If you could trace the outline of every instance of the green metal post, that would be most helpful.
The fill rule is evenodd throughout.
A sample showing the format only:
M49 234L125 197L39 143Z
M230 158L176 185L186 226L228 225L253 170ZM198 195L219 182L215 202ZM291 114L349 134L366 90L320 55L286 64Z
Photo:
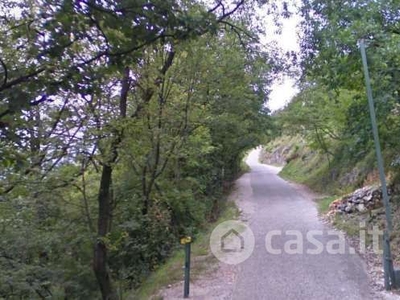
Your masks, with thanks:
M391 256L390 245L390 235L392 231L392 225L391 210L387 188L386 180L382 155L381 150L380 143L373 98L368 68L367 57L365 48L365 44L364 40L360 40L360 47L364 71L365 81L366 87L369 106L370 116L376 151L379 173L382 189L382 193L385 209L386 221L387 229L385 233L384 244L384 253L383 255L385 275L385 285L386 289L390 289L391 285L393 288L396 282L394 277L393 264ZM390 284L388 283L390 277Z
M191 244L190 242L185 244L185 269L184 288L184 298L188 298L189 297L190 285L190 262L191 248Z
M397 286L397 282L394 269L393 264L390 246L390 241L389 237L388 232L387 230L384 231L383 242L383 264L385 276L384 281L385 288L386 290L390 290L392 288L396 288Z

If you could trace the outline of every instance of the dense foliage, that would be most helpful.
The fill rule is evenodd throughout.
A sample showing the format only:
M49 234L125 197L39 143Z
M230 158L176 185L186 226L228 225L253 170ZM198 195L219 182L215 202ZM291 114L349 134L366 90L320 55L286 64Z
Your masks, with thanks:
M7 0L0 3L0 28L2 35L0 42L0 227L2 239L0 243L0 298L120 299L126 292L137 288L145 277L168 257L182 234L196 234L200 226L218 214L224 184L238 175L243 152L261 143L269 125L268 111L264 107L274 66L270 56L257 44L257 29L251 25L251 2L237 1L230 5L219 0L210 8L195 1L95 0L70 1L38 0L26 2Z
M400 5L398 1L335 1L303 0L301 9L302 17L301 68L302 72L301 85L301 92L285 110L277 114L284 131L290 134L300 134L305 137L311 149L323 152L331 165L329 180L337 180L339 175L338 169L342 168L349 173L360 161L367 160L366 169L354 171L360 175L359 184L363 182L364 177L374 169L373 143L359 43L362 38L367 46L367 53L381 141L387 164L395 174L399 173L398 165L399 158L397 153L400 146L398 135L400 131L399 112L400 96L399 85L400 55Z

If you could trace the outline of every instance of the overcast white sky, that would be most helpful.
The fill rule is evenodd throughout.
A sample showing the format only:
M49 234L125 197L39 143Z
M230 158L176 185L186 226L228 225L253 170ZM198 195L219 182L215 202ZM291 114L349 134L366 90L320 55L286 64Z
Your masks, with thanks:
M289 51L294 51L299 52L300 48L299 47L298 31L297 27L300 22L300 17L294 14L291 18L282 20L282 31L280 35L274 34L271 30L267 30L267 36L265 36L265 42L276 41L278 46L280 46L284 52ZM285 76L281 82L276 82L272 87L272 91L270 95L270 99L267 106L273 111L283 107L287 104L298 91L297 87L295 87L295 80ZM273 26L272 20L266 20L265 22L266 26Z

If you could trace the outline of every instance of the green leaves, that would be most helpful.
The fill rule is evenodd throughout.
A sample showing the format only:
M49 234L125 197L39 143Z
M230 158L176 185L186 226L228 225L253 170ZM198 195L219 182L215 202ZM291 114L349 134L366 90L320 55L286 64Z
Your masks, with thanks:
M347 145L351 153L356 156L367 151L370 144L371 136L360 53L358 46L359 39L364 39L367 44L367 54L379 126L383 141L397 148L399 144L393 140L393 133L399 131L396 124L385 121L394 117L393 112L394 106L398 99L398 86L400 82L395 70L400 68L399 53L400 37L398 29L399 19L398 13L400 6L398 1L372 1L366 0L353 2L349 1L335 1L305 0L302 3L302 14L305 19L302 23L303 35L302 47L303 63L303 83L317 84L318 88L323 87L327 93L335 92L340 97L347 93L353 97L348 105L340 108L342 117L336 125L341 127L340 136L344 139L353 139ZM299 111L310 117L310 120L318 119L318 114L305 108L299 107ZM317 111L329 122L329 114L324 114L324 107L319 107ZM324 96L318 96L318 102L332 109L332 104L323 102Z
M35 0L21 8L21 14L0 19L0 29L5 34L0 42L3 80L7 68L7 83L0 82L0 178L0 206L1 229L5 242L0 248L0 297L45 297L79 299L99 298L97 282L92 270L94 246L99 245L108 258L102 261L107 280L117 282L125 291L137 287L143 278L163 262L174 248L180 234L195 234L211 216L217 214L224 183L237 176L243 152L261 143L270 124L268 114L264 107L272 68L268 53L260 52L249 22L240 15L235 19L230 17L244 2L237 2L230 11L220 3L213 10L192 1L157 1L135 0L111 1L69 1ZM100 185L102 168L108 170L106 184ZM8 0L0 4L1 8L12 7L19 3ZM99 230L95 224L106 224Z

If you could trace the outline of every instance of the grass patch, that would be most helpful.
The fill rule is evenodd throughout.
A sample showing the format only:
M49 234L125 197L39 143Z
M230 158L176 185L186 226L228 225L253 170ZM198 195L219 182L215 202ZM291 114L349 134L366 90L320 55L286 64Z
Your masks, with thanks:
M327 197L326 197L317 201L318 205L318 209L321 214L324 214L328 212L329 210L329 206L332 202L338 198L337 196L329 196Z
M250 167L249 166L245 161L246 160L242 160L240 164L240 174L242 174L246 173L250 171ZM246 156L247 158L247 155Z
M333 225L340 230L344 231L347 235L352 236L358 236L359 234L360 227L358 218L352 218L351 216L345 217L347 216L336 215L334 221L333 220Z
M287 164L282 170L279 174L282 178L299 183L304 183L305 179L306 179L304 175L303 171L298 160L293 160Z
M162 299L155 296L162 288L179 281L183 280L184 249L182 248L178 250L169 258L165 264L155 271L146 279L138 290L132 295L124 297L124 299ZM239 212L234 202L226 201L223 208L220 216L216 222L208 224L203 232L202 232L196 236L192 244L191 255L192 260L191 269L191 279L195 279L211 266L216 264L216 260L214 256L210 255L209 244L209 239L212 231L217 224L228 220L237 219L239 215Z

